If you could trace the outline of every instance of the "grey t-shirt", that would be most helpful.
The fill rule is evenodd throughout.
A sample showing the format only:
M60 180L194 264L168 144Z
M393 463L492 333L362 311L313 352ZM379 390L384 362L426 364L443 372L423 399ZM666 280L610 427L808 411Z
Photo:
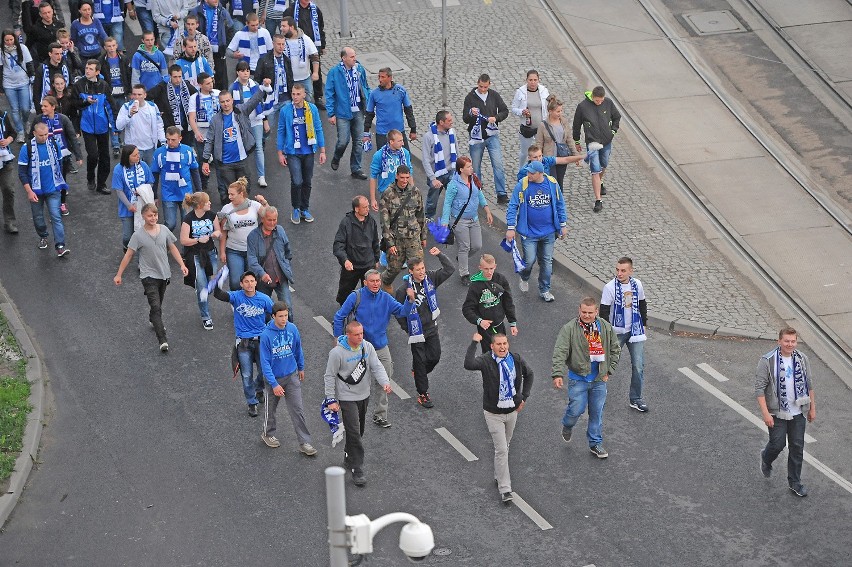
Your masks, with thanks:
M531 127L535 128L543 121L543 109L540 94L538 91L532 92L528 91L527 102L527 108L530 113Z
M138 254L138 263L141 280L147 277L164 280L171 278L171 272L168 259L168 246L176 242L176 237L163 225L159 225L159 234L154 238L143 228L134 232L127 246Z

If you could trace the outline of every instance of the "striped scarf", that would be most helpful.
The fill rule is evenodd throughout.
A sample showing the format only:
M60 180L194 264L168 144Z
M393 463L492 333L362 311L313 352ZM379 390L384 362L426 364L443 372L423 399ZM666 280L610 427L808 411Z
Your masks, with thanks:
M94 18L105 20L104 7L107 2L112 6L112 15L109 23L116 23L123 22L124 20L122 12L121 0L95 0L94 5Z
M308 146L317 145L316 134L314 123L314 117L310 105L307 101L303 101L304 118L304 122L308 140L307 141ZM297 108L294 104L293 111L294 147L297 149L302 147L302 143L298 121Z
M381 150L381 177L384 179L388 178L390 172L395 174L397 166L405 164L410 167L411 165L407 159L403 148L393 151L387 143Z
M252 32L249 32L247 26L246 26L235 35L238 37L238 49L241 53L248 54L242 57L242 61L250 62L251 38ZM267 53L271 48L264 35L263 37L259 31L254 33L257 37L257 45L259 56L260 58Z
M45 144L52 173L54 189L57 191L67 191L68 187L62 174L61 167L61 161L56 143L49 138ZM41 191L41 180L39 159L38 146L35 136L30 143L29 148L31 187L32 191L38 195Z
M165 176L165 181L178 181L178 186L183 187L187 186L187 182L181 175L181 160L182 154L180 146L177 148L167 148L166 153Z
M146 183L146 177L144 169L140 162L134 166L122 168L124 185L130 195L129 201L133 205L137 200L137 196L136 189L142 184Z
M322 46L321 36L319 28L319 24L317 7L314 2L310 2L309 6L311 19L313 41L318 48ZM298 27L299 24L299 13L301 8L299 0L295 0L294 11L293 17Z
M278 13L276 19L281 19L281 15L286 9L288 4L288 0L275 0L273 11Z
M13 153L9 149L10 146L6 146L4 147L0 147L0 168L2 168L4 163L16 159ZM0 116L0 139L6 138L5 128L5 124L7 117L8 112L3 112L2 116Z
M497 408L514 408L515 404L513 398L516 394L515 384L516 376L515 362L510 352L506 357L500 358L493 352L490 354L500 369L500 381Z
M49 137L55 141L60 152L60 154L63 158L71 155L71 153L67 146L64 133L64 129L62 125L61 116L59 113L55 113L52 119L42 113L42 120L48 127Z
M434 138L434 143L433 150L435 161L435 169L434 173L437 178L447 174L449 170L446 163L443 147L438 137L438 131L436 122L432 122L430 128ZM453 127L448 130L450 149L450 163L449 167L454 169L456 164L457 158L456 136Z
M51 85L52 75L47 64L42 64L42 100L49 93L52 87ZM61 64L61 68L62 74L66 81L66 85L70 85L70 77L67 64Z
M259 87L257 83L253 79L249 79L245 87L237 79L231 86L231 90L235 105L236 106L240 106L256 93ZM264 104L260 103L254 110L255 116L260 117L264 111ZM248 97L244 97L244 88L248 89L249 93ZM247 114L251 114L250 110Z
M177 93L175 86L170 82L167 87L167 96L169 105L171 109L175 125L181 128L185 128L181 119L181 107L188 121L189 111L190 94L187 85L182 80Z
M300 34L297 40L300 44L299 51L299 60L304 64L307 60L305 38L304 34ZM290 51L289 41L285 40L285 51L286 55L292 59L292 55Z
M218 98L219 92L214 88L209 95L203 95L199 90L196 97L195 111L196 113L197 124L202 127L208 127L213 115L219 111L220 107Z
M630 325L630 331L631 336L628 342L640 342L646 340L644 327L639 310L638 286L634 278L630 276L629 283L631 287L631 311L632 317ZM627 327L625 319L625 310L623 293L621 284L616 277L614 281L614 286L615 290L614 294L613 317L612 323L614 327L621 328Z
M339 64L343 72L346 79L349 93L351 111L358 112L360 109L361 98L359 76L357 63L350 70L346 68L342 61Z
M776 380L776 394L778 398L779 406L779 410L777 417L784 419L791 419L794 417L791 411L790 402L787 389L786 374L781 355L780 348L776 348L771 354L773 367L775 368ZM810 402L809 390L804 370L804 364L802 356L799 352L794 350L791 357L793 366L793 375L794 405L800 407Z
M232 0L231 5L232 15L236 16L240 16L244 15L243 4L243 0ZM254 12L257 12L258 4L257 2L251 2L251 7Z

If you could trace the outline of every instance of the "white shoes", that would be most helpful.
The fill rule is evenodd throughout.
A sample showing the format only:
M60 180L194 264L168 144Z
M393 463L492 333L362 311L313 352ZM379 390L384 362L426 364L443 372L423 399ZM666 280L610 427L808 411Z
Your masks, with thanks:
M524 280L519 277L519 288L521 292L526 293L528 292L529 288L529 282Z
M258 179L258 185L263 188L264 188L268 187L267 180L266 182L265 176L260 176Z

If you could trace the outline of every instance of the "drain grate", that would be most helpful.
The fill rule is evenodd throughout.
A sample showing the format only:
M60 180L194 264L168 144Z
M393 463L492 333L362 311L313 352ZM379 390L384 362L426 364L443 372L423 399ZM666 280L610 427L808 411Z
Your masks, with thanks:
M710 35L745 32L749 30L728 10L721 11L693 12L683 14L683 17L696 34L701 35Z

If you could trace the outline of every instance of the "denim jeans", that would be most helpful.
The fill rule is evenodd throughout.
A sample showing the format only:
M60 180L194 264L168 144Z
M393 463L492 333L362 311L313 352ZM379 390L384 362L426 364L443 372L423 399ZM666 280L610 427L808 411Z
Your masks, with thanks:
M38 196L38 202L30 202L35 230L40 238L48 238L48 232L44 214L44 206L47 205L48 211L51 221L54 237L54 244L57 249L60 245L65 246L65 237L64 228L60 211L61 196L59 190L54 192Z
M495 136L489 136L483 143L471 145L469 148L470 155L475 172L480 179L482 178L481 171L481 166L484 152L487 148L492 167L496 193L498 196L507 194L506 189L506 178L504 168L502 152L499 137Z
M118 49L120 52L125 50L123 41L124 33L124 22L108 23L102 23L105 32L108 37L111 37L116 40ZM145 8L137 9L137 17L139 17L139 13ZM140 25L141 23L141 17L140 19Z
M611 142L601 149L590 153L588 163L589 163L591 174L597 174L607 167L612 148Z
M521 242L523 250L523 257L527 267L519 273L523 281L529 281L534 264L538 258L539 266L539 272L538 283L539 293L542 294L550 290L551 285L552 265L555 236L554 232L549 235L535 238L525 237L521 236Z
M265 22L265 27L272 37L278 33L279 33L279 27L281 23L282 19L267 18Z
M258 178L265 175L264 137L263 123L251 127L256 143L254 155Z
M803 461L804 439L806 424L806 419L804 414L794 416L790 421L774 417L774 427L768 428L769 440L762 453L762 458L770 466L785 447L785 440L788 445L788 464L787 477L790 487L797 487L801 482L801 470Z
M126 251L130 239L135 231L134 220L134 216L128 217L120 217L121 222L122 226L122 246Z
M5 92L11 108L11 119L16 130L20 133L24 132L25 125L28 121L32 104L29 85L13 88L6 88Z
M211 319L209 312L209 304L207 299L201 300L201 291L206 288L208 281L208 277L201 263L199 255L194 256L196 278L195 279L195 287L198 305L202 320L206 320ZM218 255L215 247L207 252L214 274L218 269Z
M339 117L336 118L337 140L334 152L333 160L339 162L345 152L350 140L353 142L350 157L350 169L352 173L358 172L362 170L361 164L363 149L361 142L361 134L363 133L364 117L364 113L360 111L352 113L353 115L351 119L347 119Z
M632 334L628 333L618 334L619 346L623 348L626 344L630 354L632 371L629 398L630 402L644 402L642 394L644 375L644 346L646 341L632 342L628 342Z
M442 191L447 187L451 179L451 176L448 172L448 174L435 178L441 182L441 186L436 188L432 186L431 182L428 182L428 190L425 208L425 216L428 218L436 218L438 205ZM454 223L455 218L450 218L450 224Z
M602 443L602 427L603 413L607 392L607 383L602 381L585 382L568 379L568 392L569 402L562 420L563 427L573 428L581 415L585 412L587 407L589 416L588 420L587 435L588 442L590 447Z
M291 204L294 210L298 209L304 211L309 210L314 164L314 153L306 154L287 154L287 160L291 183Z
M264 383L260 369L259 345L259 341L252 340L248 342L247 348L243 349L239 346L237 348L237 354L239 362L244 394L248 405L258 404L257 393L264 390ZM257 374L254 373L254 365L257 365L258 369Z
M137 7L136 9L137 17L143 32L148 31L155 31L155 26L152 13L148 8Z
M288 320L295 324L294 307L293 308L291 293L289 289L289 282L285 279L279 282L274 286L270 286L258 278L256 290L271 297L274 291L277 301L285 301L289 307Z
M229 271L229 280L230 290L235 291L241 289L240 284L240 276L248 269L247 264L247 252L234 250L226 247L225 251L226 255L226 261Z
M181 209L182 201L163 201L161 202L164 214L165 224L168 229L173 232L182 216L182 211Z

